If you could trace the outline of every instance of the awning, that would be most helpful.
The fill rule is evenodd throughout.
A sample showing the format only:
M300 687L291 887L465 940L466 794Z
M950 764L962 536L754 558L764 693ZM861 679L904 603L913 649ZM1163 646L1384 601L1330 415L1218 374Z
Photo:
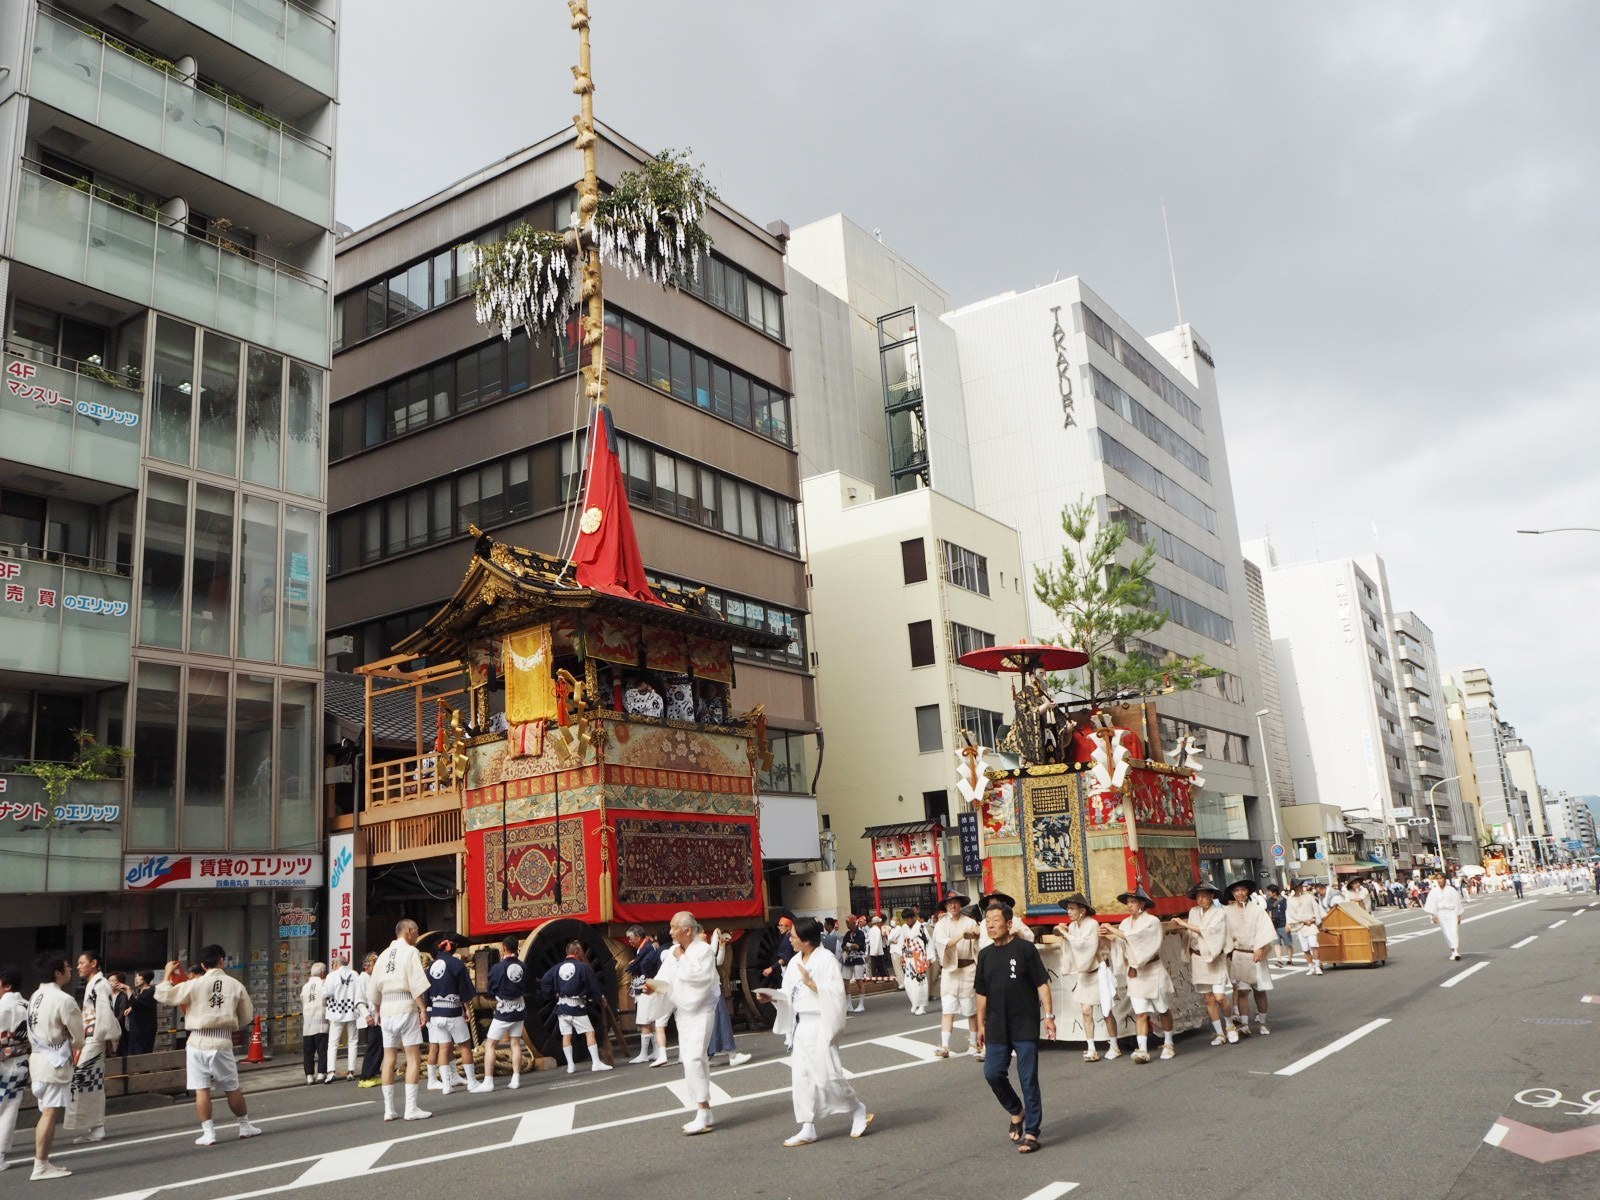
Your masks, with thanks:
M914 822L892 824L866 828L861 836L868 839L872 838L904 835L916 833L930 832L937 828L942 828L943 822L930 819Z
M1387 864L1382 864L1366 862L1342 863L1333 864L1336 874L1354 874L1366 872L1382 872L1386 874L1388 870Z

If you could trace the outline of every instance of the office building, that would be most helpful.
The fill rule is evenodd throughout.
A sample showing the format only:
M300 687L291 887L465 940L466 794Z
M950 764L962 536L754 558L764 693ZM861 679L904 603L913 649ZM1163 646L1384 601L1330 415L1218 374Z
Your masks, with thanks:
M1539 801L1531 751L1516 734L1515 728L1501 718L1489 673L1482 666L1461 668L1447 677L1445 690L1449 703L1452 739L1464 777L1469 775L1479 811L1486 862L1490 856L1507 857L1525 867L1540 861L1535 855L1535 806ZM1544 831L1542 810L1537 819L1537 829Z
M1481 860L1479 828L1461 799L1460 782L1462 774L1448 726L1448 701L1431 628L1413 611L1390 613L1390 659L1395 665L1414 812L1410 820L1426 819L1430 824L1410 827L1409 841L1422 843L1435 860L1430 865L1479 865Z
M211 941L224 945L276 1041L298 1038L298 981L320 950L316 887L323 882L320 729L323 640L324 421L330 341L338 7L334 0L144 0L136 5L82 0L69 8L10 0L0 4L0 118L10 156L0 171L5 390L0 393L0 627L0 754L6 814L0 841L0 960L24 960L45 947L102 945L108 969L149 969ZM77 729L134 754L125 780L73 780L56 796L28 771L30 763L75 758Z
M539 344L476 324L472 294L475 246L497 240L520 222L546 231L568 226L583 165L569 128L343 238L337 246L334 393L330 412L329 665L341 672L384 657L455 592L470 558L474 525L507 543L558 553L574 478L584 458L575 325L556 343ZM726 619L789 635L787 647L740 658L734 708L766 707L774 765L760 781L763 850L770 864L815 858L819 851L814 800L816 710L804 624L806 596L796 511L800 487L791 406L793 386L784 309L783 240L719 201L704 218L715 249L685 290L665 289L615 269L606 272L608 387L641 550L653 578L707 592ZM373 870L367 895L373 928L403 909L454 904L459 826L435 828L422 842L371 854L370 867L410 863L404 872ZM602 185L645 160L647 152L601 126L597 154ZM361 825L410 819L392 809L362 815Z
M958 665L957 658L971 649L1020 641L1027 629L1017 532L930 488L879 496L868 482L834 471L803 481L807 560L813 579L813 643L818 662L818 704L829 750L817 802L840 868L856 867L858 911L864 911L873 880L870 845L861 836L865 828L893 825L916 833L948 833L938 873L880 874L878 898L886 912L919 903L925 916L934 910L936 877L948 884L965 878L955 846L956 815L967 808L955 787L963 733L994 752L1011 724L1013 708L1007 677Z

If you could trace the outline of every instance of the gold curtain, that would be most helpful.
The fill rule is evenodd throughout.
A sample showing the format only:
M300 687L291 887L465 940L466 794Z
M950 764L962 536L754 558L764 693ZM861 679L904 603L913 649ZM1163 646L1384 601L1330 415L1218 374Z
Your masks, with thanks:
M556 713L552 659L551 631L547 624L507 636L503 640L504 673L506 688L506 715L508 722L514 725L539 720L554 720Z

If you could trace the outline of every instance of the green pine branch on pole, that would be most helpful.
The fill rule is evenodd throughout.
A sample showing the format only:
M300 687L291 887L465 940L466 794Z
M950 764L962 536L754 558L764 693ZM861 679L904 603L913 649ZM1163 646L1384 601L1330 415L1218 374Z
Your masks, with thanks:
M1191 688L1196 680L1222 673L1205 663L1203 655L1181 656L1171 652L1161 661L1128 644L1165 626L1169 613L1155 607L1155 594L1148 579L1155 559L1154 548L1147 546L1127 565L1117 560L1129 532L1121 522L1097 524L1094 501L1082 498L1062 511L1061 525L1066 539L1058 562L1035 569L1034 595L1053 612L1066 632L1057 643L1086 652L1091 660L1069 678L1071 687L1089 700L1105 701L1126 695L1144 695Z

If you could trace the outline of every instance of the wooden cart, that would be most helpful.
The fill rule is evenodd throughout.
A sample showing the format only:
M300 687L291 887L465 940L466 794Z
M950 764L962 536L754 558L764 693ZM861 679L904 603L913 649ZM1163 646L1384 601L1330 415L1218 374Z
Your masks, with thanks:
M1387 959L1387 931L1383 923L1358 905L1344 902L1331 909L1320 926L1319 949L1321 962L1326 965L1365 965L1382 967Z

